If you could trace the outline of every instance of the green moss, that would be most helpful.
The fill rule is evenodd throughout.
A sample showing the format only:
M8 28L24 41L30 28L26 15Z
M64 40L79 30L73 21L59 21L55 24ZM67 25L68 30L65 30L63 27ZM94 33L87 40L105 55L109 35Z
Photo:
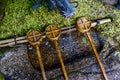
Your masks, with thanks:
M6 38L13 37L13 36L15 32L18 36L22 36L24 35L31 29L37 28L41 30L42 31L44 31L45 27L50 24L58 25L60 27L68 26L68 21L59 14L57 10L49 11L48 12L48 8L47 4L41 5L42 6L35 10L33 10L31 9L33 2L34 1L22 0L15 0L14 4L13 2L12 4L11 0L8 0L7 7L6 5L5 12L5 16L2 22L0 22L0 39ZM115 39L119 42L120 41L120 37L118 37L120 33L120 10L118 10L112 7L108 6L109 7L104 7L102 3L97 0L88 0L86 3L85 0L78 0L79 4L78 9L77 7L76 13L72 16L70 18L70 24L75 24L78 17L82 17L82 16L90 18L92 20L99 19L97 18L112 17L113 19L114 20L110 23L108 23L95 27L96 31L97 30L101 33L107 37L111 37ZM21 6L22 5L24 6Z
M4 80L4 78L0 72L0 80Z
M86 38L84 37L83 36L82 41L85 45L87 42Z

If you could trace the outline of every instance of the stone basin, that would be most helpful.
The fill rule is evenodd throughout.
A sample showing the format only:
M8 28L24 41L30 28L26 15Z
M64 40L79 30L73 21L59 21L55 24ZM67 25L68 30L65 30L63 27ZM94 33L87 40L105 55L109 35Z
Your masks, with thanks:
M86 56L91 55L92 51L92 49L90 45L88 40L87 39L85 34L81 34L81 33L77 31L73 31L72 33L68 33L64 34L61 35L58 41L60 49L64 62L64 63L68 64L69 62L71 63L78 59L82 58ZM55 49L54 43L50 41L46 38L44 39L43 40L43 41L40 46L40 50L43 58L43 60L45 67L46 70L52 69L60 67L59 59L57 53ZM29 59L32 64L34 68L38 69L40 68L39 66L39 62L37 58L36 50L32 47L28 46L28 51L27 49L28 53L27 51L29 58ZM90 32L95 45L98 51L100 51L103 46L104 42L104 40L97 39L101 36L96 33L98 32L92 31Z
M66 70L68 74L69 78L69 80L103 80L103 77L97 62L95 58L92 53L92 50L88 41L85 36L85 34L80 33L76 31L74 32L65 34L60 37L58 43L59 41L59 46L66 66ZM5 80L42 80L42 77L41 72L39 69L39 65L35 49L29 45L27 43L16 48L16 50L13 49L6 52L5 53L1 58L0 61L0 70L4 76L5 78ZM120 72L120 61L114 54L114 50L111 46L101 35L94 31L90 31L91 35L97 49L99 53L100 57L102 61L108 76L109 80L120 80L120 76L119 78ZM39 47L40 47L40 51L41 51L47 77L48 80L64 80L64 78L57 55L53 42L50 41L46 38L45 38Z

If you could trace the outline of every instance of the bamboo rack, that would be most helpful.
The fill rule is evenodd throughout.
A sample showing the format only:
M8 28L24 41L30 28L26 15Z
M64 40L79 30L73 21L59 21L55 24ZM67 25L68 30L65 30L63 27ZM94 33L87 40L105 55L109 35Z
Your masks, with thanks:
M1 40L0 43L0 48L3 47L12 46L16 44L17 43L18 44L27 43L28 42L26 38L26 36L22 36L24 37L20 37L16 38L16 43L14 38L5 40ZM97 25L103 24L109 22L111 22L111 19L100 19L102 20L97 20L91 23L91 27L93 27ZM66 32L71 32L76 30L76 26L74 25L70 27L65 27L61 28L61 34L68 33ZM46 39L45 32L42 33L44 39L45 37Z

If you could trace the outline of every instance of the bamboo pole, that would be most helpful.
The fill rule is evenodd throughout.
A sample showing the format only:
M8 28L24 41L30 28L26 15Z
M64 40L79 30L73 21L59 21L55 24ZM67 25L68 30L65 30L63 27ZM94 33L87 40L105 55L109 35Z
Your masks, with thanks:
M6 44L4 43L14 42L14 39L8 39L6 40L0 41L0 44ZM25 39L25 36L21 37L16 38L16 41L23 40Z
M3 47L15 45L14 37L13 39L1 40L0 43L0 47ZM100 19L102 20L97 20L95 23L95 21L91 23L91 27L93 27L97 25L103 24L109 22L111 22L111 19ZM61 34L68 33L66 32L71 32L76 30L76 26L75 25L71 26L71 30L70 27L65 27L61 28ZM27 41L25 36L21 37L16 38L16 42L19 44L25 43L29 41ZM45 38L46 37L44 33L46 32L43 32L43 38Z

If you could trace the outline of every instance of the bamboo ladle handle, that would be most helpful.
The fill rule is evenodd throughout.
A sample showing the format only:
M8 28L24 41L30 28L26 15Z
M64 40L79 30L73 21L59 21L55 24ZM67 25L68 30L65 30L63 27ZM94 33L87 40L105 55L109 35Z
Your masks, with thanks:
M47 80L44 67L41 54L39 49L39 45L42 40L42 35L41 35L39 30L30 30L27 34L27 38L28 42L36 48L38 58L41 70L43 79L46 80Z
M81 33L86 33L87 36L91 46L94 52L94 54L96 58L102 72L105 79L106 80L108 80L108 78L105 71L104 67L101 61L97 51L93 42L90 35L89 31L91 27L91 21L88 19L84 17L80 18L79 18L77 22L77 27L78 31L83 32Z
M93 42L90 36L90 33L88 32L86 32L86 34L91 45L94 52L94 54L96 58L102 72L105 79L106 80L108 80L108 78L105 71L104 67L101 61L97 51Z
M68 79L67 73L65 67L62 57L62 56L60 52L60 50L58 46L58 42L56 41L54 41L55 47L57 51L59 59L60 59L60 61L63 73L64 73L65 80L69 80Z
M67 73L65 67L62 57L62 56L60 52L59 45L58 47L58 42L57 42L60 35L60 30L57 26L53 25L49 25L46 29L46 35L48 39L54 42L56 50L57 50L57 52L61 65L62 69L65 79L65 80L69 80L68 79Z
M44 80L47 80L44 67L42 59L41 54L39 50L39 46L37 44L36 46L37 54L40 66L42 74Z

